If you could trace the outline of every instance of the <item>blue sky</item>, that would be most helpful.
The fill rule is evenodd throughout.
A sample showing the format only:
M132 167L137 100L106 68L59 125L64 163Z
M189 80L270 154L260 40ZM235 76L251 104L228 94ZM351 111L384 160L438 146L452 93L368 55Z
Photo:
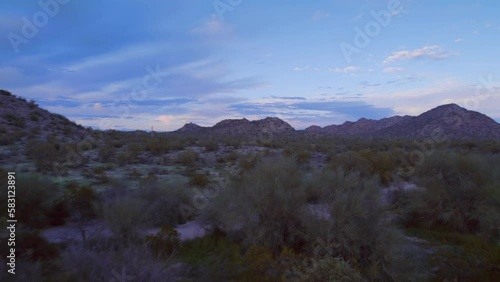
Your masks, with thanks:
M498 47L500 43L500 4L496 1L430 1L392 0L388 1L292 0L242 0L98 1L52 0L31 1L3 0L0 6L0 87L20 96L37 101L43 108L62 114L83 125L108 129L137 129L174 130L189 122L210 126L223 119L245 117L252 120L272 116L282 118L296 128L301 129L313 124L322 126L356 120L362 117L376 119L397 115L416 115L444 103L456 103L466 108L484 113L500 122L500 76Z

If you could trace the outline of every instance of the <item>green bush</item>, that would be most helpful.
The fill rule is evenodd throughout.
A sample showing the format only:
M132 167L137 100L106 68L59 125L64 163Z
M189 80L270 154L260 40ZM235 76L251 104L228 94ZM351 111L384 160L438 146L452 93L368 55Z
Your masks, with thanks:
M53 163L57 161L64 155L60 147L60 145L56 142L34 141L30 141L26 143L26 152L29 157L33 158L37 167L39 171L45 171L53 169Z
M409 261L400 259L404 255L401 251L403 242L401 234L395 229L385 217L380 200L381 196L379 189L380 183L377 177L363 178L359 172L349 172L339 169L333 172L328 170L312 176L311 187L307 191L313 191L317 198L315 202L327 207L327 215L322 214L321 209L318 216L312 216L305 222L307 226L307 242L313 242L318 241L325 242L324 251L335 257L340 257L349 262L371 280L389 281L395 279L399 268L404 268Z
M206 152L212 152L218 150L219 147L217 142L213 140L209 140L203 144L204 147Z
M498 225L500 218L500 190L498 184L500 180L500 176L496 170L496 164L500 163L500 158L496 156L462 155L454 153L437 152L425 160L424 164L416 168L415 174L419 177L416 184L425 188L416 193L407 223L415 227L421 227L476 234L482 234L495 241L500 241L500 231Z
M241 157L238 163L240 168L244 171L247 171L253 169L256 165L259 159L259 156L255 153L251 153L241 156Z
M174 229L165 225L157 234L153 235L149 235L146 239L148 246L154 254L155 253L159 257L164 259L168 259L174 256L178 251L180 247L180 241L178 232Z
M178 155L177 162L183 165L188 166L194 166L194 165L199 158L199 157L198 153L191 149L188 149Z
M148 138L146 142L146 148L153 153L158 154L163 154L168 152L170 148L170 145L166 139L160 138Z
M71 208L71 214L73 218L78 221L87 221L92 219L96 217L96 206L98 202L98 196L94 189L90 187L86 186L80 186L74 182L67 185L67 200L66 200Z
M120 242L127 243L138 237L140 229L147 224L146 219L148 218L147 209L148 203L140 199L129 196L124 196L122 197L118 197L102 204L102 216L107 225L113 233L114 236L119 239Z
M185 219L180 208L181 205L192 205L192 195L189 189L181 185L169 185L158 181L156 184L146 185L135 191L132 196L141 200L147 204L147 208L144 212L148 215L146 221L158 226L174 226L178 224L183 223Z
M57 216L57 211L54 215L55 210L57 210L57 204L63 200L63 194L59 187L48 178L35 175L25 174L17 174L16 183L16 216L18 221L23 224L33 228L41 228L45 227L51 223L51 216Z
M61 259L57 261L57 272L51 274L49 281L76 282L97 281L117 281L121 279L124 281L177 281L182 277L178 277L184 273L174 273L165 262L159 259L152 254L150 250L143 245L120 246L110 242L88 247L70 246L62 252Z
M302 232L304 228L299 211L304 208L306 202L305 185L298 166L295 161L289 159L273 162L265 162L260 164L253 169L242 175L241 179L236 179L215 198L208 213L217 226L221 227L227 233L241 238L247 245L270 246L274 252L278 252L285 246L299 250L304 244Z
M210 181L207 175L205 174L204 174L195 173L190 176L190 183L191 185L203 187L207 185Z

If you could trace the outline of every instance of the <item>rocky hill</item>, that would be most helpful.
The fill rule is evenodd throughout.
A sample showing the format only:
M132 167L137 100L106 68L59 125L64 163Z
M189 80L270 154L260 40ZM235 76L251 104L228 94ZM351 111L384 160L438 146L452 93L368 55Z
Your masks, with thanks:
M457 139L475 138L484 139L494 139L500 137L500 125L492 119L485 115L474 111L470 111L455 104L448 104L437 107L418 116L396 116L377 120L373 120L362 118L355 122L348 121L340 125L332 125L324 127L312 126L302 131L306 134L325 136L346 136L396 138L425 138L432 137L439 134L448 138Z
M267 133L271 132L275 134L290 136L296 133L295 129L288 123L276 117L268 117L264 119L252 121L250 121L244 118L242 119L228 119L220 122L211 127L204 127L191 123L185 125L174 132L181 133L201 134L224 135L229 135L242 136L253 135L261 133Z
M485 138L492 139L500 137L500 125L489 117L483 114L463 108L455 104L448 104L437 107L418 116L405 119L400 122L376 132L375 136L388 137L423 138L430 137L439 134L454 139L476 138L485 139Z
M367 135L371 135L378 131L392 126L399 123L410 119L412 117L406 116L393 116L395 117L386 118L379 120L374 120L370 119L362 118L355 122L347 121L340 125L333 125L327 126L323 128L316 126L312 126L304 130L305 133L330 135L341 136L352 136Z
M190 122L173 133L245 136L256 136L260 134L272 133L288 137L294 137L304 134L308 136L323 136L402 138L425 138L432 137L437 134L454 139L464 139L468 138L481 139L496 139L500 137L500 124L483 114L465 109L455 104L448 104L437 107L418 116L396 116L375 120L362 118L355 122L348 121L340 125L332 125L324 127L314 126L309 127L304 130L296 131L290 124L276 117L269 117L259 120L251 121L247 119L227 119L220 122L211 127L204 127ZM92 132L61 115L52 113L39 107L34 101L29 101L16 96L5 90L0 90L0 145L7 145L31 138L42 140L51 136L63 141L82 140Z
M8 145L31 138L41 140L45 140L50 136L54 137L61 140L82 140L88 133L87 129L73 122L61 115L52 113L39 107L35 101L28 101L24 98L18 97L5 90L0 90L0 145Z

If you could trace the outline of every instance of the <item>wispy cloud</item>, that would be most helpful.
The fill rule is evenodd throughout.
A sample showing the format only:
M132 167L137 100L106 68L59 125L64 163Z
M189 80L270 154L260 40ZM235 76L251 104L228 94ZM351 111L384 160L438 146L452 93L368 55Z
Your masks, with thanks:
M348 67L341 68L329 69L332 71L339 73L347 73L354 72L360 70L360 68L355 66L346 66Z
M329 17L330 15L330 14L324 11L320 10L316 10L312 16L311 19L316 21L324 19Z
M465 40L462 38L458 38L453 41L456 43L462 42Z
M231 30L224 22L219 19L214 15L212 15L212 17L201 25L193 29L192 32L196 34L201 34L211 36L216 35L220 35L229 33Z
M429 45L421 48L416 49L412 50L405 50L394 52L384 60L384 63L389 63L400 60L409 60L427 58L435 60L444 59L449 57L453 54L443 49L440 45Z
M382 70L386 73L389 73L400 72L404 71L404 68L396 67L387 67Z
M292 70L297 71L319 71L319 68L310 66L311 65L308 65L304 67L296 67Z

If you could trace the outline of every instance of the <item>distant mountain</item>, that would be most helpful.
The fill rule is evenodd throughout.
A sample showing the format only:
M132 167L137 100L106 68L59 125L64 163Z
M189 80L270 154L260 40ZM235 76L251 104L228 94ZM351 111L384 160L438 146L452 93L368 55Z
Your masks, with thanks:
M483 139L487 138L492 139L500 137L500 125L492 119L485 115L474 111L470 111L455 104L449 104L436 107L418 116L396 116L379 120L373 120L362 118L355 122L346 122L341 125L332 125L324 127L312 126L302 131L307 134L331 136L349 136L372 137L399 138L426 138L439 135L454 139L477 138Z
M291 125L280 119L275 117L268 117L264 119L254 121L250 121L244 118L242 119L227 119L220 122L211 127L204 127L191 123L186 124L181 128L173 132L182 133L201 134L224 135L230 135L243 136L252 135L269 132L285 135L291 135L296 133L295 129Z
M362 118L355 122L348 121L340 125L333 125L327 126L323 128L316 126L312 126L304 130L305 133L324 135L348 136L371 135L378 131L408 120L412 117L409 116L393 116L395 117L386 118L379 120L374 120Z
M175 131L176 132L182 133L199 134L204 133L208 133L210 128L206 127L203 127L193 123L187 123L181 128Z
M435 108L415 117L411 117L391 126L376 132L376 136L390 137L425 138L439 134L453 139L472 138L496 138L500 137L500 124L489 117L483 114L463 108L455 104L447 104Z
M438 135L453 139L496 139L500 138L500 124L483 114L465 109L455 104L448 104L437 107L417 116L396 116L375 120L362 118L354 122L348 121L340 125L332 125L321 127L312 125L304 130L296 131L290 124L276 117L269 117L259 120L251 121L247 119L227 119L220 122L211 127L203 127L190 122L173 133L245 136L256 136L269 133L290 137L311 136L373 137L390 138L426 138ZM31 138L46 139L50 136L69 141L82 140L92 131L71 121L62 115L52 113L39 107L34 101L28 101L5 90L0 90L0 145L10 144Z

